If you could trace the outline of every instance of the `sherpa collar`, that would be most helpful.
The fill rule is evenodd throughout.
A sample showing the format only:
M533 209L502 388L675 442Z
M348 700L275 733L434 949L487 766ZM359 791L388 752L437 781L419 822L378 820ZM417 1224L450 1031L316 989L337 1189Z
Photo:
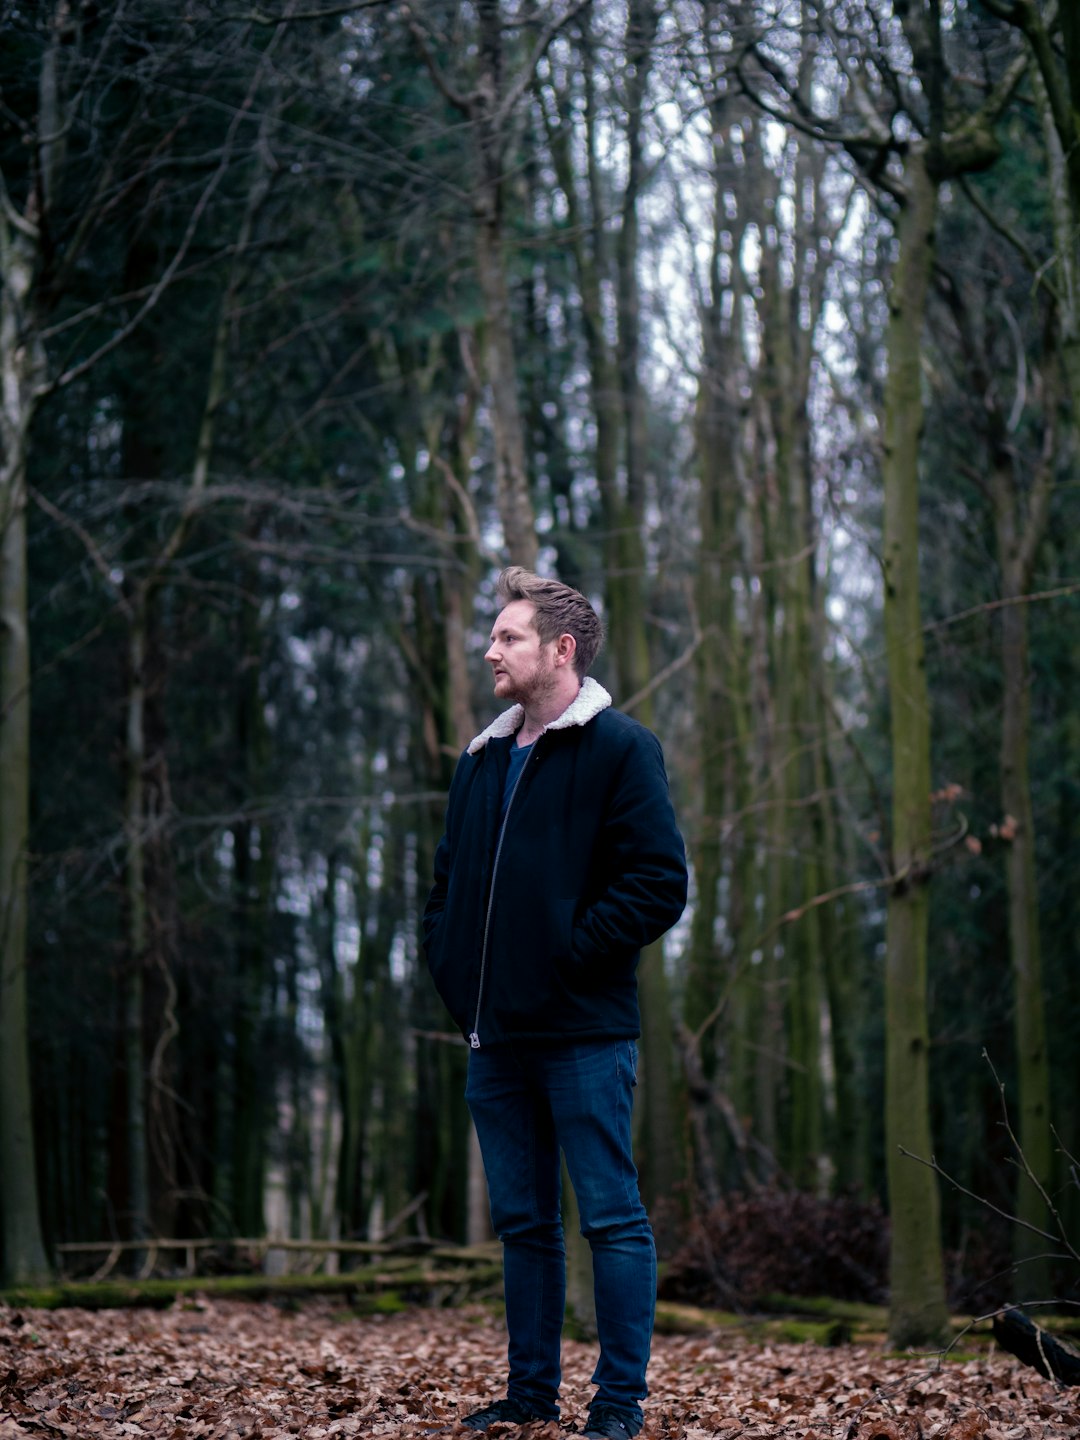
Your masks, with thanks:
M564 712L546 726L543 733L585 724L612 704L612 697L600 684L588 675L583 682L576 697ZM468 754L477 754L490 739L504 737L514 734L520 726L524 715L523 706L517 704L502 713L483 731L472 740L468 747Z

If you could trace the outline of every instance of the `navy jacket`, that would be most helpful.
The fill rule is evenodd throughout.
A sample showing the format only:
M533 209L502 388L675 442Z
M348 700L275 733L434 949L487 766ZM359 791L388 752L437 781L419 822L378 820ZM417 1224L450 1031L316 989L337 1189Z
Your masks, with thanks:
M445 832L435 855L435 880L424 914L424 946L434 983L457 1025L474 1046L528 1039L561 1041L637 1037L640 1032L636 971L640 949L663 935L679 919L686 902L687 876L683 843L672 810L661 748L655 736L638 722L610 707L610 695L588 677L571 706L537 738L527 759L502 827L500 809L509 752L523 715L519 705L501 714L460 758L450 791Z

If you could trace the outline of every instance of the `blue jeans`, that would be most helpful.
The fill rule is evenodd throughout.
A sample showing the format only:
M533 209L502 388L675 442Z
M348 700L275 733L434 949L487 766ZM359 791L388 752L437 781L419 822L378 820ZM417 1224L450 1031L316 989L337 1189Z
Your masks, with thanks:
M509 1366L508 1397L540 1416L557 1418L560 1377L560 1345L565 1303L565 1253L561 1212L560 1146L578 1202L582 1233L591 1245L600 1357L592 1379L598 1388L594 1401L616 1406L640 1427L655 1308L656 1258L652 1232L640 1196L631 1151L631 1115L637 1056L634 1041L611 1040L560 1044L527 1042L470 1051L466 1098L476 1127L487 1176L493 1227L504 1247L504 1276Z

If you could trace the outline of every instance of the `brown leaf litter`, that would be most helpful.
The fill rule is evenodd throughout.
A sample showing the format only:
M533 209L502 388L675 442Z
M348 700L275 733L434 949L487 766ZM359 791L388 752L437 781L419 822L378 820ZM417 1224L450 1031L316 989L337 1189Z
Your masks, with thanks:
M319 1440L364 1436L416 1440L447 1429L464 1437L454 1420L503 1393L505 1334L501 1319L480 1307L358 1318L323 1300L287 1312L271 1303L202 1300L179 1303L167 1311L18 1311L0 1306L0 1440L109 1440L145 1436L163 1440ZM976 1440L1060 1440L1080 1436L1080 1393L1057 1386L998 1350L947 1363L892 1356L869 1344L825 1349L806 1344L760 1344L720 1332L655 1338L644 1440ZM565 1341L562 1422L521 1428L521 1440L563 1440L583 1420L592 1391L593 1346ZM500 1426L492 1440L516 1433Z

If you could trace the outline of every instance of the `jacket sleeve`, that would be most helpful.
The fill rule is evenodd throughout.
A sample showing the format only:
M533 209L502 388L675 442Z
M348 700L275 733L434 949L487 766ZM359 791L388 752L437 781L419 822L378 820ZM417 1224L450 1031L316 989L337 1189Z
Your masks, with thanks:
M616 770L598 840L603 887L576 919L571 950L572 960L584 966L634 953L660 938L680 918L687 900L687 871L684 845L675 820L661 748L655 736L643 727L634 731Z

